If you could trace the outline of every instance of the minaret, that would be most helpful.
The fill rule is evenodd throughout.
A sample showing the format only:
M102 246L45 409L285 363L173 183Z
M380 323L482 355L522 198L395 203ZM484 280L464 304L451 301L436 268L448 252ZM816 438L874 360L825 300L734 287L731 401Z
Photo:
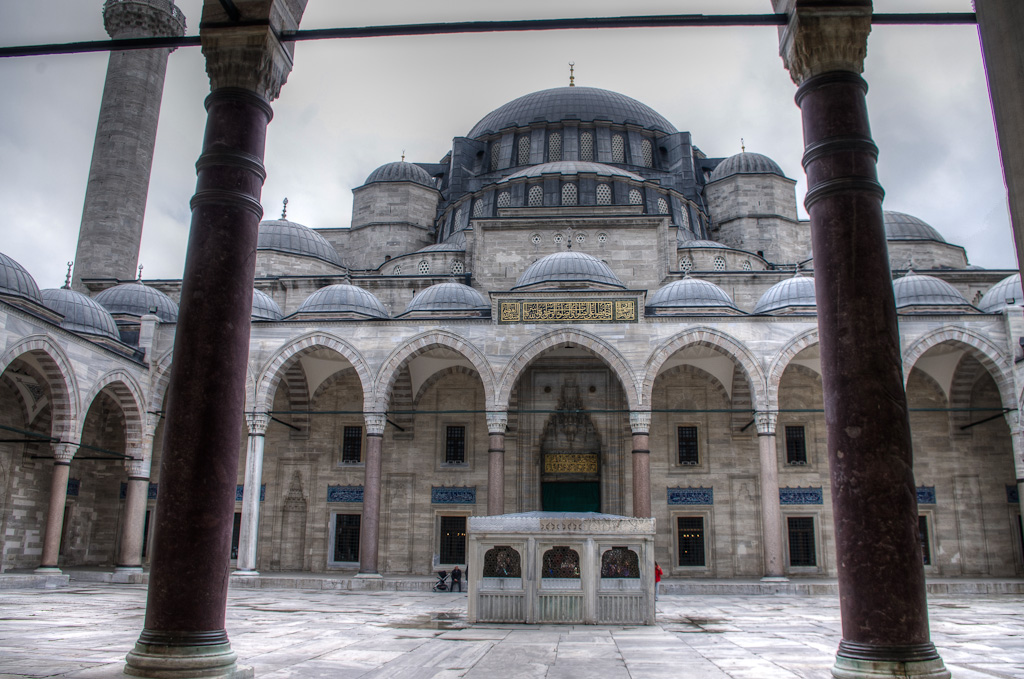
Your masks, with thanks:
M133 279L137 263L167 61L171 48L116 51L110 53L85 199L75 262L73 288L85 292L82 279L101 278ZM185 17L172 0L106 0L103 11L105 29L112 39L175 36L184 35Z

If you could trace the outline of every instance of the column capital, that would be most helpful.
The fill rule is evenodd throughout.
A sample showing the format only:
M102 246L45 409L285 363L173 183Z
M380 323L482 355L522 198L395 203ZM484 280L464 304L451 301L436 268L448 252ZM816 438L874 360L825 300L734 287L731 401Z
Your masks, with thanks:
M369 435L383 436L386 425L386 414L382 413L364 413L364 418L368 436Z
M506 432L508 419L508 415L507 411L486 411L486 417L489 435L504 435Z
M778 411L759 411L754 414L755 423L757 428L758 435L770 436L775 434L778 416Z
M253 92L268 102L276 99L292 68L293 42L281 42L279 36L283 33L297 30L306 5L306 0L234 0L243 25L234 22L220 2L205 0L200 31L201 42L212 91L227 88L238 88Z
M129 478L149 478L151 470L151 459L125 459L125 468Z
M269 424L270 418L269 413L261 412L253 412L251 413L246 413L245 417L249 435L253 435L257 436L264 435Z
M789 18L787 25L779 28L780 55L794 82L799 85L818 74L836 71L862 73L867 47L867 37L871 30L872 0L772 0L776 12L785 12Z
M162 417L162 414L158 412L147 412L144 419L143 428L143 437L152 439L155 435L156 430Z
M132 2L121 0L106 0L103 9L104 27L110 37L114 39L173 36L178 38L184 34L186 26L185 16L172 0L136 0Z
M53 444L52 448L55 464L63 463L68 465L73 458L79 447L79 443L62 442Z
M652 415L651 411L630 411L629 416L631 430L633 434L649 434Z

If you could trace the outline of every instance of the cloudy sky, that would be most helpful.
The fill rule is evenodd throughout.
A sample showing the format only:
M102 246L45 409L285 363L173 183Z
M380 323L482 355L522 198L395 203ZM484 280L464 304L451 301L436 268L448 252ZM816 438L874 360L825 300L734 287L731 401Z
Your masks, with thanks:
M332 40L298 43L294 70L277 103L268 136L263 204L268 218L279 217L282 198L289 197L288 218L313 227L345 227L350 221L352 191L377 166L401 158L434 163L485 114L524 93L567 84L568 61L576 64L577 84L614 90L645 102L693 137L694 143L712 158L737 153L744 138L747 149L773 157L798 184L798 201L805 191L799 111L793 101L795 89L778 56L776 28L639 29ZM879 174L887 193L885 208L911 213L934 225L949 241L966 246L971 263L990 268L1016 267L976 27L877 26L871 35L865 72L874 137L880 149ZM0 250L22 263L43 287L58 287L74 254L107 58L104 53L0 59L0 197L6 216L0 223ZM202 103L209 86L199 48L184 48L170 56L140 258L146 278L180 278L205 114ZM766 13L770 0L620 0L485 2L462 0L347 2L310 0L302 25L303 29L419 22L686 13ZM99 0L0 0L0 45L104 39ZM970 0L875 0L875 11L971 11ZM188 35L197 33L202 0L176 0L188 19Z

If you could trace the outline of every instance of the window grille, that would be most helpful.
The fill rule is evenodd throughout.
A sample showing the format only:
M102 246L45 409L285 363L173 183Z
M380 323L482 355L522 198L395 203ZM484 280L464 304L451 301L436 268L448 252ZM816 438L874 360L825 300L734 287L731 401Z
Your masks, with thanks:
M804 426L785 426L785 433L787 464L794 465L807 465L806 445L805 430Z
M495 171L499 169L500 153L500 140L496 140L491 143L490 160L490 170Z
M689 228L690 223L688 209L686 205L684 204L680 212L680 220L682 228Z
M612 194L611 187L607 184L598 184L596 191L596 199L598 205L612 205Z
M554 235L553 240L556 245L558 245L562 244L564 240L564 236L560 233L558 233Z
M788 528L790 563L791 567L816 567L816 557L814 527L814 521L812 517L788 517Z
M463 207L460 207L456 210L453 227L453 231L459 229L463 225L463 221L464 211Z
M920 515L918 523L919 534L919 538L921 546L923 561L923 565L931 565L930 547L928 537L928 526L927 517L924 515Z
M524 135L518 139L518 165L525 165L529 164L530 156L530 136Z
M669 214L669 205L666 199L659 197L657 201L658 214Z
M586 238L585 234L581 232L577 232L575 236L575 240L577 244L581 245L585 242Z
M751 271L752 269L752 265L750 261L748 260L744 260L741 266L742 270L747 271Z
M550 133L548 139L548 158L549 162L562 161L562 138L560 132L555 131Z
M504 191L499 194L497 201L497 207L500 208L509 207L511 204L511 195L509 191Z
M540 235L536 233L535 233L531 235L530 240L533 245L538 245L542 242L540 241L542 240Z
M653 167L653 150L651 140L644 138L641 143L641 149L643 166L649 168Z
M543 205L543 188L539 185L535 185L530 187L528 194L528 207L538 207Z
M465 449L465 426L446 426L446 433L445 464L462 464L466 462Z
M726 261L724 257L720 256L716 256L713 261L713 267L715 271L726 271Z
M693 263L691 258L687 257L682 257L679 262L679 267L682 272L689 273L693 268Z
M418 263L418 273L421 275L425 275L430 273L430 266L429 261L423 260Z
M629 205L643 205L643 197L641 191L634 188L629 190Z
M702 567L706 566L704 521L703 517L677 517L678 565L684 567Z
M342 462L346 464L353 464L361 462L362 426L345 426L343 429L342 452Z
M402 274L402 269L401 265L396 265L393 270L393 275L397 276Z
M562 186L562 205L571 206L577 205L578 191L576 183L564 183Z
M593 132L585 131L580 134L580 161L592 162L594 159L594 153Z
M472 213L472 217L476 218L484 215L484 206L485 204L483 200L476 200L473 204Z
M464 264L462 260L456 259L451 262L450 270L453 275L460 275L464 273Z
M612 163L625 163L625 141L623 135L619 134L614 134L612 137Z
M678 454L678 460L680 465L684 465L691 466L700 464L699 463L698 428L694 426L681 426L677 428Z
M601 244L605 244L607 241L608 237L606 233L602 232L598 234L598 242Z
M636 579L640 578L638 555L633 551L625 547L614 547L602 553L601 578L623 578Z
M333 561L338 562L359 562L359 545L361 516L357 514L336 514L335 519L335 535Z
M443 564L465 564L466 546L466 516L441 516L440 521L439 561Z
M567 546L555 546L543 554L542 565L542 578L565 578L580 579L579 556L576 551Z
M521 570L521 561L519 552L509 546L495 546L487 551L484 556L484 564L482 577L487 578L522 577Z

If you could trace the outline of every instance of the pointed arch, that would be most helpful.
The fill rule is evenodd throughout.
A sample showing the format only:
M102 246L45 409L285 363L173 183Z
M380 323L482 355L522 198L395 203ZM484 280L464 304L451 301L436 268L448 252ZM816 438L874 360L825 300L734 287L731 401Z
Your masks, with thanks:
M905 387L911 371L919 359L930 349L941 344L948 343L958 346L970 354L984 366L996 383L1004 407L1016 408L1019 404L1013 383L1011 362L1005 352L988 338L973 330L959 326L944 326L931 331L914 341L903 353L902 359Z
M804 350L819 343L819 338L817 328L812 328L801 333L790 339L776 354L772 359L766 374L766 401L765 405L767 410L776 410L778 406L778 398L782 377L791 361Z
M271 357L260 371L256 384L253 409L271 411L273 404L273 397L290 361L317 348L324 348L335 352L347 360L355 369L359 377L365 398L367 394L373 393L373 379L366 361L358 350L341 338L319 331L315 331L294 339L282 347Z
M165 399L169 383L171 366L173 358L173 351L168 351L155 362L152 380L152 397L149 403L149 412L155 412L165 410Z
M146 410L146 405L142 390L136 379L124 369L116 368L106 373L95 382L82 402L84 412L88 412L94 400L105 390L119 406L125 419L125 439L129 445L141 445L143 431L143 414ZM81 417L76 434L76 440L81 440L86 418Z
M501 374L495 399L498 409L506 409L513 387L525 368L543 353L567 344L573 344L590 351L597 358L605 362L618 378L623 388L630 410L639 410L642 404L635 372L628 362L616 348L605 340L595 335L577 328L565 328L552 331L533 340L523 347L509 360Z
M77 429L81 411L77 381L69 359L63 349L47 335L34 335L22 339L7 350L0 358L0 373L6 371L13 361L27 354L32 355L38 362L44 378L50 391L52 412L51 423L51 435L62 440L72 441Z

